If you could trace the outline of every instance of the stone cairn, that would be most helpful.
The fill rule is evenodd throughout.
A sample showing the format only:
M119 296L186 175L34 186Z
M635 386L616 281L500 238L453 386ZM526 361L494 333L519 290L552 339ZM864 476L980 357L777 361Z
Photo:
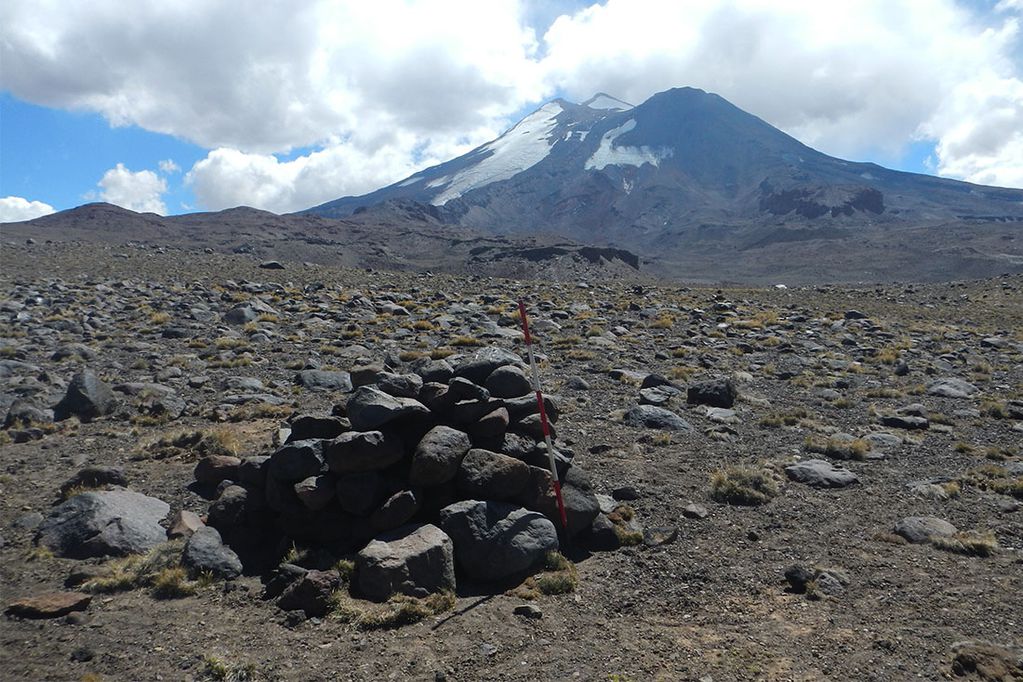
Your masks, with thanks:
M572 462L569 450L556 447L569 528L561 528L536 401L521 358L508 350L490 346L458 361L420 359L406 375L388 372L381 366L358 368L350 374L355 387L345 403L336 405L330 416L301 415L293 418L285 441L272 455L245 458L207 456L194 469L197 483L218 490L207 520L243 558L294 544L322 548L329 557L356 555L352 589L356 595L381 601L396 593L418 596L455 588L455 574L474 582L499 582L525 575L568 539L606 546L613 534L585 475ZM558 420L557 404L548 397L545 405L551 421Z

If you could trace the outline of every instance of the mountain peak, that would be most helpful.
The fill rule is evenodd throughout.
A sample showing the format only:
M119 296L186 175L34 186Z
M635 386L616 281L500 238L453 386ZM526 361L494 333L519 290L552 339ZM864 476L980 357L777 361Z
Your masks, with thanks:
M583 106L599 110L603 110L626 111L635 107L631 104L602 92L598 92L581 104Z

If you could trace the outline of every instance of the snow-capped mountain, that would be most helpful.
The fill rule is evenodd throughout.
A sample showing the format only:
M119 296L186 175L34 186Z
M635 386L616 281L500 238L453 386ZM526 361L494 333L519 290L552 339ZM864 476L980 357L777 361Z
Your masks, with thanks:
M395 184L360 197L344 197L303 212L338 218L389 200L400 199L434 205L444 221L506 234L548 232L595 244L612 244L660 256L689 250L709 239L724 248L747 248L755 244L829 238L868 226L920 226L967 220L995 221L1023 224L1023 192L889 170L874 164L845 161L820 153L716 95L692 88L678 88L654 95L637 107L601 92L580 105L557 98L539 108L496 139L460 157L422 171Z

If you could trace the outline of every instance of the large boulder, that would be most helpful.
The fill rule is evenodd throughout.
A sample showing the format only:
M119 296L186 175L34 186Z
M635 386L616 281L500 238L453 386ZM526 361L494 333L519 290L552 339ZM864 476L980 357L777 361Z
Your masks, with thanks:
M472 449L463 458L457 474L457 486L459 491L465 498L488 500L504 500L514 498L524 489L529 479L529 466L521 460L502 454L492 452L482 449Z
M441 529L453 540L457 563L469 578L482 581L495 581L522 574L542 562L547 552L559 549L558 537L554 524L540 513L527 510L504 502L465 500L443 508L439 515Z
M326 461L330 470L337 474L345 474L372 471L385 468L401 459L404 451L401 440L396 436L387 432L375 431L350 431L326 442L324 448Z
M182 556L182 562L192 575L199 575L205 573L211 573L215 578L230 579L238 577L242 572L242 564L237 554L223 543L221 535L215 528L208 526L202 526L195 530L188 540L184 548Z
M415 450L409 475L409 481L414 486L433 486L442 484L455 478L463 458L472 446L468 434L447 426L439 425L430 430L420 441Z
M429 415L429 410L421 403L415 399L392 396L372 386L360 386L354 393L347 403L347 413L353 428L358 431L371 431L396 420L408 417Z
M691 404L700 404L709 405L714 407L731 408L737 397L737 390L735 384L730 378L720 377L694 383L687 388L687 402Z
M54 508L39 527L36 540L61 556L77 559L111 555L119 556L147 551L166 540L166 530L158 524L169 514L170 506L161 500L128 490L118 490L86 492L75 496Z
M370 599L385 600L395 593L418 596L441 591L455 589L453 543L445 533L432 524L419 526L407 526L379 536L357 554L355 584L359 592Z
M74 375L63 398L54 408L54 419L59 421L75 416L85 423L98 417L110 414L116 410L119 405L119 400L110 386L101 380L91 370L85 370Z
M651 405L637 405L629 410L624 417L624 423L629 426L674 431L692 431L692 426L680 416L667 409Z

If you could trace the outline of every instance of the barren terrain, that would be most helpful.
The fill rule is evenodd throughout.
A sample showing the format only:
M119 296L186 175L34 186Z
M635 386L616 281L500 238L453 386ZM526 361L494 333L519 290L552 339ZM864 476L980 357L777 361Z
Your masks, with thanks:
M598 268L562 283L334 268L282 260L284 270L262 270L251 256L172 249L4 242L0 278L0 408L22 398L42 409L59 403L74 373L87 368L111 385L140 382L168 387L185 405L179 417L153 416L145 395L122 394L119 410L84 424L77 419L12 426L0 434L0 593L3 603L62 589L70 573L103 560L59 558L36 544L36 528L58 500L61 485L84 466L118 466L132 489L204 516L211 502L190 488L199 452L160 446L183 432L214 433L244 457L273 453L276 431L293 414L327 414L347 396L295 384L302 367L341 371L375 362L406 373L419 356L470 356L481 347L498 346L524 354L513 306L523 298L537 325L545 387L560 407L556 441L590 477L594 492L626 501L648 532L642 542L611 551L590 550L581 538L561 548L579 573L574 591L532 599L542 618L514 614L526 601L516 586L460 582L454 608L401 628L369 629L336 615L297 619L261 597L264 574L198 584L191 595L158 599L148 587L96 592L86 610L51 619L0 618L0 670L6 680L406 679L421 680L790 680L1021 679L1023 638L1023 276L943 284L745 289L721 289L604 280ZM623 416L641 401L641 385L652 374L663 376L681 392L655 398L692 427L676 431L628 425ZM809 458L827 460L859 477L846 488L815 487L791 478L785 467ZM686 387L713 378L730 379L739 393L731 414L687 401ZM893 531L905 517L937 517L956 526L950 540L913 543ZM727 486L743 471L762 483L765 499L750 505ZM256 300L273 310L241 326L223 318L235 305ZM784 575L794 564L818 577L804 594ZM950 378L970 386L963 398L941 395Z

